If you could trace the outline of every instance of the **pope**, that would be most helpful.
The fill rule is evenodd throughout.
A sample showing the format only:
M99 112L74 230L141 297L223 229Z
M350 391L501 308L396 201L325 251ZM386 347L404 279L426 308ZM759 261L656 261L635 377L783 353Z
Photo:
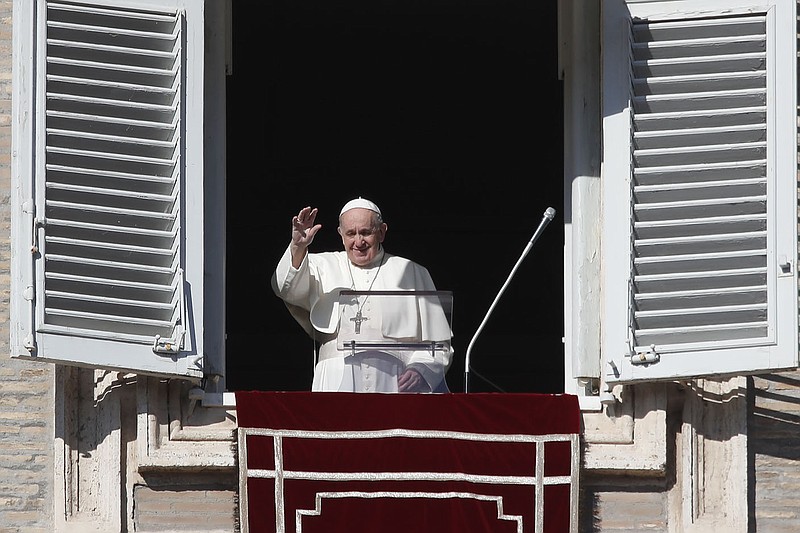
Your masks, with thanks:
M427 269L411 260L387 253L383 246L388 227L377 204L360 197L346 203L340 211L338 231L345 250L333 252L309 253L309 247L322 226L316 222L319 209L305 206L292 219L291 241L278 263L272 277L272 287L276 295L283 300L291 314L319 346L312 385L312 391L365 392L447 392L445 375L452 359L451 332L442 308L430 298L394 298L393 303L372 295L367 291L435 291L436 287ZM376 335L384 341L401 343L416 339L435 340L441 349L379 349L343 349L339 338L346 326L350 335ZM352 298L351 305L342 304L341 290L368 292Z

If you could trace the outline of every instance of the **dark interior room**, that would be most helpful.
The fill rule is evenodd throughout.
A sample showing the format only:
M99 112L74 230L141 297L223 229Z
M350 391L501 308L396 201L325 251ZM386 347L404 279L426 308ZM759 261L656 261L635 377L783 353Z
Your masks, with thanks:
M487 1L235 0L233 4L231 75L227 79L227 220L226 382L228 390L309 390L312 376L312 343L270 288L270 275L290 240L291 218L304 206L317 207L322 228L311 248L313 252L343 249L336 228L339 209L350 198L362 196L378 203L389 226L384 248L390 253L405 256L429 268L438 289L453 291L453 343L456 354L446 379L452 392L464 391L464 356L469 342L550 205L558 214L520 266L475 343L471 356L470 392L563 392L563 154L562 85L558 79L556 3L524 0Z

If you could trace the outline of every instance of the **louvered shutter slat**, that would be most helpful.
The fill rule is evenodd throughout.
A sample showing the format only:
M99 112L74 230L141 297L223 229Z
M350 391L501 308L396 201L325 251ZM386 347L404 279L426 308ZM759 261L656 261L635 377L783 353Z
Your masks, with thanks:
M666 22L633 22L631 34L632 172L632 223L631 344L635 350L678 350L704 343L768 337L767 228L767 160L766 87L766 20L762 15L729 18L710 24L704 19ZM724 110L722 117L709 110Z
M702 342L714 342L717 348L724 348L728 346L738 346L741 342L757 337L763 337L768 331L768 322L749 321L745 323L717 324L710 326L702 326L696 325L681 327L660 327L653 330L641 329L639 333L641 339L645 339L658 346L663 345L665 337L672 341L685 335L688 341L695 343ZM725 340L720 342L720 336L724 333Z
M139 301L148 303L153 302L159 304L171 303L176 293L175 288L170 286L141 283L110 283L107 279L85 276L65 275L49 275L51 289L53 293L74 294L80 294L88 297L99 296L106 297L122 301Z
M125 340L136 340L140 329L145 328L159 330L168 329L172 323L168 321L132 316L123 316L119 314L113 314L105 315L88 311L68 309L65 305L60 307L48 308L44 309L55 324L61 327L68 328L72 331L83 329L83 324L87 321L91 321L105 328L110 328L114 330L118 339Z
M220 82L209 73L220 59L206 53L206 0L34 0L15 3L15 65L14 126L12 221L13 270L10 320L12 356L63 364L163 376L199 379L205 374L207 354L216 362L221 356L222 315L218 310L210 323L205 317L214 306L205 299L221 297L221 261L208 258L207 249L221 249L222 232L206 232L207 209L220 214L223 195L205 196L206 186L220 187L207 169L205 134L220 131L220 122L206 120L205 93L215 94ZM206 350L207 340L215 344L211 352Z
M102 338L123 338L151 344L156 336L172 337L181 317L180 280L180 86L181 72L180 19L177 13L169 14L50 1L47 8L46 151L44 258L44 328L54 331L63 328Z

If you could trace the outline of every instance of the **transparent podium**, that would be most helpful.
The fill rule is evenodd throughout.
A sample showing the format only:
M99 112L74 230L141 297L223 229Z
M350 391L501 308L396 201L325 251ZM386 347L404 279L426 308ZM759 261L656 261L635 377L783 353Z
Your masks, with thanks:
M345 352L344 357L367 351L378 351L390 354L406 364L421 352L427 352L433 360L451 350L453 297L451 291L382 290L368 291L342 290L338 301L339 315L339 328L337 349Z

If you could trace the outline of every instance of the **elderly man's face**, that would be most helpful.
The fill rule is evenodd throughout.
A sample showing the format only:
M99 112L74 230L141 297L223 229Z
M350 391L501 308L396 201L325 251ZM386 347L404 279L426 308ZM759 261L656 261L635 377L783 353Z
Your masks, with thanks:
M341 216L339 230L347 254L350 261L357 266L364 266L374 261L380 250L380 244L384 240L387 227L385 223L376 224L377 218L376 214L370 210L362 208L357 208L347 211Z

